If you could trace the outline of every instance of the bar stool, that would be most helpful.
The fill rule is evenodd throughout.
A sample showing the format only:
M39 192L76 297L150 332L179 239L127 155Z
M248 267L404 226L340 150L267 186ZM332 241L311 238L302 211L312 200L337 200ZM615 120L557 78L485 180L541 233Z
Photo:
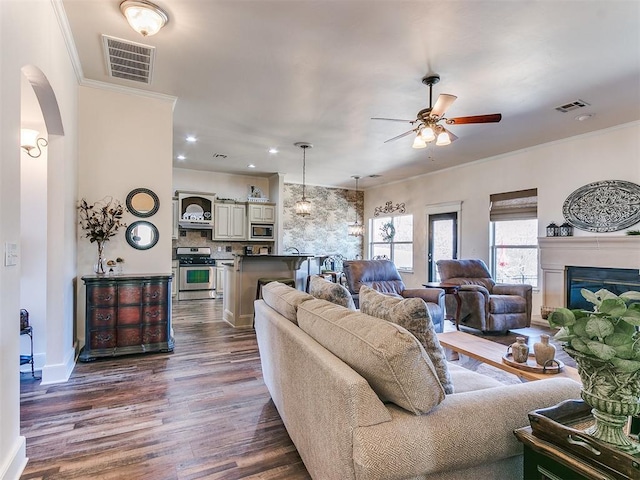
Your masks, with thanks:
M294 288L296 287L295 283L295 279L289 278L269 278L263 277L265 278L259 278L257 282L256 299L257 300L262 298L261 292L262 290L262 286L272 282L279 282L290 286Z

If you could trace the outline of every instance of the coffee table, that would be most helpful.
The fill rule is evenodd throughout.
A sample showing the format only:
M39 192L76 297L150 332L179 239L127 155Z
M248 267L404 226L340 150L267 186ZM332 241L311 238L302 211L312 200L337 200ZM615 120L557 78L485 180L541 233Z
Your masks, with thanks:
M467 333L460 331L453 331L438 334L438 338L440 343L444 348L487 364L517 376L523 381L527 381L540 380L557 377L569 378L578 382L581 382L576 368L570 367L565 365L561 372L554 374L546 374L522 370L507 364L502 361L503 356L507 350L507 346Z

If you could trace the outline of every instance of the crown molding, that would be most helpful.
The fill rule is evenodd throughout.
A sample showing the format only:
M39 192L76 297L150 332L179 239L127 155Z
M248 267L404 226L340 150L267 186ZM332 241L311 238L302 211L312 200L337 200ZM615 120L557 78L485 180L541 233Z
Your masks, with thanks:
M85 78L77 50L62 0L50 0L60 28L78 84L82 86L107 90L129 95L141 96L171 103L173 110L177 101L177 97L165 94L138 89Z
M177 101L177 97L161 93L143 90L125 86L113 84L105 82L83 78L79 83L82 86L112 91L115 92L130 95L145 97L168 102L172 104L172 109L174 109Z
M84 78L84 76L81 64L66 13L63 5L62 0L50 0L60 28L71 62L74 71L78 82L80 84Z

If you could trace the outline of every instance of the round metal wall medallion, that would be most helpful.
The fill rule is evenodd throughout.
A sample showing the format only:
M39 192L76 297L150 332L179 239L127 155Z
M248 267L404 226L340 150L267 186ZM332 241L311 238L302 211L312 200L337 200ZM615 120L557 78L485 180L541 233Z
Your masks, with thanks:
M591 183L577 189L568 196L563 205L563 214L568 223L579 229L594 232L610 232L622 230L640 222L640 185L628 181L612 180Z

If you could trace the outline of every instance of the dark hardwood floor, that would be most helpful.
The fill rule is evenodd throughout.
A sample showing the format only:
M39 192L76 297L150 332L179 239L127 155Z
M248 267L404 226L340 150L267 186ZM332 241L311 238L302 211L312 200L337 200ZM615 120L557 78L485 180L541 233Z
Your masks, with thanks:
M24 374L21 383L21 434L26 437L29 461L21 479L73 480L78 479L122 480L269 479L310 479L281 421L262 379L254 330L235 330L222 321L222 300L214 300L174 302L173 324L176 342L175 351L169 354L157 353L98 360L91 363L78 363L69 381L64 384L44 386Z
M176 342L175 352L168 354L158 353L112 358L77 364L69 381L65 384L42 386L29 375L23 375L21 383L21 434L26 436L28 463L21 479L73 480L80 479L118 480L275 479L310 479L281 421L262 379L254 330L236 330L222 321L222 300L212 300L174 302L173 324ZM490 338L505 344L515 341L514 334ZM531 329L529 341L545 330Z

